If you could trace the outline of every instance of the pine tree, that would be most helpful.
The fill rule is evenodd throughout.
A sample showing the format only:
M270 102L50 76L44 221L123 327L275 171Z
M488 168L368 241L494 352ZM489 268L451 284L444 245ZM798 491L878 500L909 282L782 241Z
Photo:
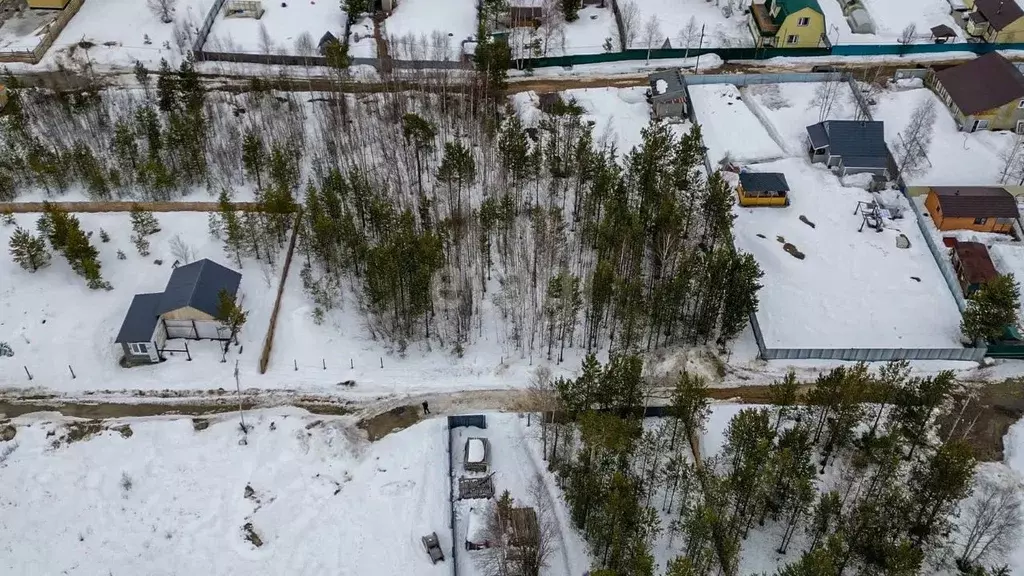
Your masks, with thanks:
M402 118L402 132L407 144L411 145L414 151L416 166L419 198L424 199L422 156L432 150L437 132L436 127L433 123L414 113L407 113Z
M265 160L266 154L262 140L256 132L250 130L245 133L242 144L242 159L244 168L250 178L255 178L257 185L257 189L262 189L262 179L263 165Z
M221 290L218 295L218 302L216 319L229 328L230 334L229 340L234 340L237 344L237 334L245 323L249 313L243 309L235 296L225 290Z
M1007 327L1015 326L1020 302L1020 292L1013 274L1001 275L983 285L968 298L967 306L962 315L961 329L966 337L973 341L980 339L994 341L999 339Z
M913 537L915 546L919 548L934 535L946 533L949 525L949 517L956 503L968 495L972 484L976 462L971 452L971 447L962 441L952 441L941 445L929 461L916 463L910 473L909 484L916 506L916 512L912 517L910 531Z
M769 403L777 407L777 412L775 424L775 429L778 433L779 425L797 403L797 399L799 384L796 379L795 371L790 370L782 380L776 380L769 384L768 389L768 397Z
M237 213L232 205L227 189L221 191L218 199L220 220L225 246L225 251L230 255L234 256L239 267L242 267L241 258L245 241L243 229Z
M160 64L157 81L157 96L159 109L163 112L170 112L177 108L179 102L178 85L178 80L177 76L171 69L166 59L162 58Z
M50 263L51 255L47 249L44 241L41 237L32 235L29 231L18 227L12 235L9 242L9 251L13 258L22 268L34 272Z

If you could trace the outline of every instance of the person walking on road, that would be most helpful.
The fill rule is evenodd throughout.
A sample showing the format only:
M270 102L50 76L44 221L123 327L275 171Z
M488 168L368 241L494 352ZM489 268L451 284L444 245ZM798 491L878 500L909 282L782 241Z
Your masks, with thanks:
M422 406L424 414L430 414L429 406L427 401L422 401Z

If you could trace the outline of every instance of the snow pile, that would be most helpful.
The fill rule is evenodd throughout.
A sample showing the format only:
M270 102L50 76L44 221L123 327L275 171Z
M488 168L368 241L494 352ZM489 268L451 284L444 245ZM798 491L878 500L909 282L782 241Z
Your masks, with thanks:
M727 157L736 162L752 162L773 160L783 156L783 151L743 100L737 87L731 84L713 84L711 85L693 85L689 89L696 118L704 128L703 134L709 158L713 165Z
M351 24L349 28L349 56L355 58L376 58L377 54L377 46L376 39L374 35L374 24L371 17L366 16Z
M465 541L470 544L482 547L487 546L487 527L489 512L489 508L486 501L483 503L470 508L467 517L467 532Z
M658 79L656 82L656 90L657 94L664 94L667 90L668 86L666 81L663 79Z
M853 214L860 201L871 201L875 198L863 189L842 187L832 173L820 166L794 158L754 167L759 171L783 172L789 184L791 206L781 209L736 207L735 241L738 248L753 255L764 272L757 316L768 347L844 348L855 347L956 348L960 346L960 314L908 206L902 220L886 220L882 234L867 227L860 233L861 216ZM896 248L896 236L904 233L912 243L909 249ZM787 244L804 258L798 258L785 249Z
M904 177L908 186L923 185L929 186L960 185L999 185L1005 161L1001 156L1012 148L1016 137L1012 132L998 132L980 131L972 133L960 132L951 114L942 102L928 89L883 92L876 98L878 103L873 112L874 119L884 121L887 144L892 151L901 131L905 130L915 109L924 101L933 101L936 111L936 119L928 153L928 160L919 172ZM970 169L969 177L964 170L968 165Z
M0 541L25 545L8 546L0 558L0 574L215 574L223 576L261 574L449 574L450 565L430 565L419 537L437 531L444 554L449 555L447 463L443 420L426 421L368 445L345 420L311 416L293 408L246 413L246 423L252 426L247 445L241 445L237 416L225 416L205 430L196 431L189 419L130 420L131 437L107 430L90 439L50 446L65 434L61 423L17 419L17 448L1 467ZM260 547L245 538L246 533L257 536Z

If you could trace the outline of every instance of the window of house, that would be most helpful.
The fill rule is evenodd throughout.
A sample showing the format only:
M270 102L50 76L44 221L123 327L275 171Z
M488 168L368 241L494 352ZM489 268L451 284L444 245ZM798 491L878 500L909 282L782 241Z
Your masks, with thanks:
M130 351L134 354L143 355L148 355L148 345L144 343L130 343L129 346Z
M982 225L986 224L988 218L984 217L974 218L974 224L977 225Z
M786 43L789 44L794 44L798 43L799 39L799 35L788 35L786 39Z
M803 17L798 19L798 21L797 25L800 27L805 27L809 25L809 18L807 17Z
M1018 108L1020 109L1024 109L1024 99L1023 99L1018 102Z

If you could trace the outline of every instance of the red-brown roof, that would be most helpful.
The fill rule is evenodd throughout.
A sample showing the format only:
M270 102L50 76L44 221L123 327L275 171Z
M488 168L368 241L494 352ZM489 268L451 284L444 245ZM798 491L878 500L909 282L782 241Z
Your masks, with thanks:
M990 218L1018 218L1019 214L1016 200L1012 194L1000 187L932 187L930 191L937 196L941 210L942 215L947 217Z
M936 77L954 102L965 115L975 114L1000 107L1010 102L1024 97L1024 75L1013 64L995 51L966 63L936 72Z
M1016 0L976 0L975 5L976 12L983 14L994 30L1001 31L1021 17L1024 17L1024 12L1018 4Z
M954 251L961 264L962 276L969 284L981 284L989 281L999 276L990 257L986 246L978 242L957 242L954 246Z

